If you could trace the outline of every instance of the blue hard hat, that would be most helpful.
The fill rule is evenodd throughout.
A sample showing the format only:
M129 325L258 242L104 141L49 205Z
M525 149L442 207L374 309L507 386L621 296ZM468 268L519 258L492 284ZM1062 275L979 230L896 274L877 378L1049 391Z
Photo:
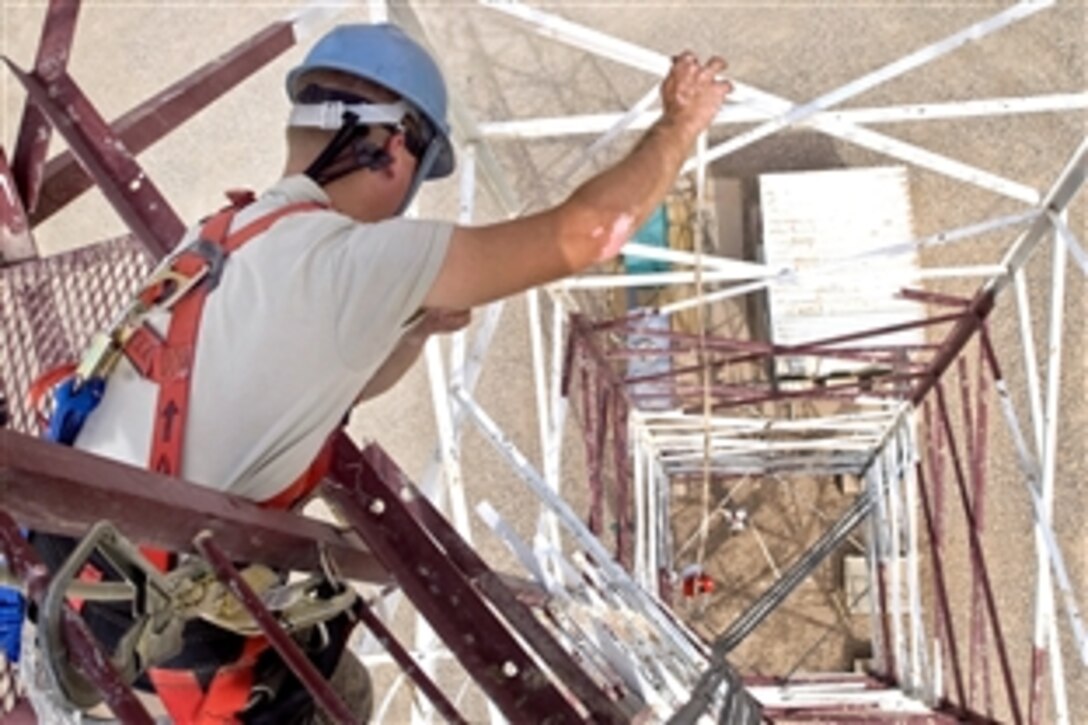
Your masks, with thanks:
M290 71L286 80L287 94L294 103L300 90L298 80L301 75L314 70L335 70L376 83L393 92L409 103L424 116L433 128L434 136L419 162L415 187L424 179L447 177L454 170L454 155L447 118L447 90L441 71L426 50L394 24L348 24L335 27L317 42L300 65Z

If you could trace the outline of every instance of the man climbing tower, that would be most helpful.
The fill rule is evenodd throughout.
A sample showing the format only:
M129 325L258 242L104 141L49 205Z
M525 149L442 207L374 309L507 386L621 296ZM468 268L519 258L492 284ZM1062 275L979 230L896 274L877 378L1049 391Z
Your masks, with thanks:
M191 229L130 306L59 391L51 436L88 452L151 469L280 509L297 505L322 478L323 445L355 404L387 390L411 366L429 335L464 327L472 308L575 273L614 256L670 189L697 136L708 127L730 90L720 57L702 63L689 51L677 56L661 87L663 114L624 159L576 189L561 205L519 219L477 227L401 218L422 182L447 176L455 169L444 79L431 56L395 25L340 25L321 38L285 82L292 107L287 133L287 159L283 178L256 199L235 194L230 207ZM219 671L245 663L255 672L235 698L214 703L242 722L308 722L314 707L303 688L265 682L276 654L267 650L253 659L241 637L203 622L186 630L184 652L155 670L196 671L195 687L178 702L156 687L174 721L201 722L200 698L215 688ZM96 634L110 647L124 632L125 622L117 608L89 604L83 612ZM54 567L70 547L55 537L38 536L35 543ZM327 676L336 668L344 642L312 654ZM152 673L150 686L170 680Z

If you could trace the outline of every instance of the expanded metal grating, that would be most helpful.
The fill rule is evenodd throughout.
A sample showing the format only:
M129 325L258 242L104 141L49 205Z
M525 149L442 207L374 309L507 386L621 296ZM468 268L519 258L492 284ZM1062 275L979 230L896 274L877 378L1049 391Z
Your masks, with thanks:
M27 397L29 386L42 372L62 363L75 361L92 334L107 325L115 311L131 296L150 271L152 262L138 241L127 235L58 255L34 260L0 269L0 329L5 330L0 348L0 397L6 400L9 418L8 426L20 432L36 434L39 429Z

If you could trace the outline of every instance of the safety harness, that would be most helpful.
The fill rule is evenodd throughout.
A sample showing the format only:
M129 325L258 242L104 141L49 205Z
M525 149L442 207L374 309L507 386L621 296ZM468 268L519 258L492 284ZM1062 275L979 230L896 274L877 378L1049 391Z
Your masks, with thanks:
M196 241L184 248L152 275L110 328L97 334L78 366L63 366L44 375L30 388L31 400L36 409L46 390L53 389L53 412L48 421L47 438L72 445L85 421L100 401L108 379L123 356L140 375L158 385L153 433L148 468L165 475L180 476L200 320L207 297L216 288L229 256L287 215L326 208L317 202L301 202L280 207L231 232L236 214L255 199L251 192L227 192L231 204L205 221ZM218 667L210 680L189 669L147 668L147 675L175 723L201 725L234 721L232 716L245 708L253 690L255 667L269 647L245 616L236 623L221 614L224 598L211 597L216 606L182 602L174 596L171 617L202 618L245 638L239 657ZM276 496L260 505L285 510L306 497L321 482L331 463L331 447L326 445L307 471ZM168 572L176 565L169 552L142 547L139 552L159 571ZM172 591L179 592L205 591L200 577L187 579L184 571L172 571ZM351 597L336 595L317 621L339 616L350 604ZM171 313L165 338L152 325L148 317L157 310ZM262 587L270 591L278 589L274 574ZM91 549L87 549L78 568L90 562ZM159 644L160 650L179 648L181 643Z
M131 328L122 330L122 353L139 373L159 386L149 468L164 475L179 476L191 388L191 378L201 316L208 295L218 285L227 257L288 214L319 209L323 206L315 202L302 202L282 207L259 218L233 233L228 232L238 210L252 201L252 195L235 197L231 206L217 213L203 225L199 239L175 257L170 265L151 278L137 296L137 310L161 309L172 312L165 340L146 320Z
M252 192L231 191L227 194L231 204L205 221L198 237L153 274L109 328L96 334L78 366L65 365L49 371L36 380L29 391L31 403L37 410L47 390L53 390L53 410L48 419L47 438L70 446L102 397L108 379L123 356L141 376L159 385L148 468L165 475L180 476L191 387L191 378L202 311L208 294L216 288L229 255L287 215L326 208L323 204L311 201L289 204L269 212L236 231L229 231L236 214L255 200ZM312 467L284 491L262 505L279 509L288 508L311 490L327 470L328 450L324 448ZM171 313L165 338L151 325L148 317L157 310Z

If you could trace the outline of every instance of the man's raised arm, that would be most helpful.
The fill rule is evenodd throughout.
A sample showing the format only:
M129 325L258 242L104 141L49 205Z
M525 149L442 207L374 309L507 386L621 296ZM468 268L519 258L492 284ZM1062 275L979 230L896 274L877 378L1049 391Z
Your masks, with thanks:
M623 161L586 182L557 207L514 220L486 226L455 228L443 266L424 302L424 306L463 309L489 302L575 273L616 255L630 236L643 224L671 187L698 135L710 125L732 87L717 77L727 65L717 56L702 65L690 51L677 57L661 88L663 114Z

